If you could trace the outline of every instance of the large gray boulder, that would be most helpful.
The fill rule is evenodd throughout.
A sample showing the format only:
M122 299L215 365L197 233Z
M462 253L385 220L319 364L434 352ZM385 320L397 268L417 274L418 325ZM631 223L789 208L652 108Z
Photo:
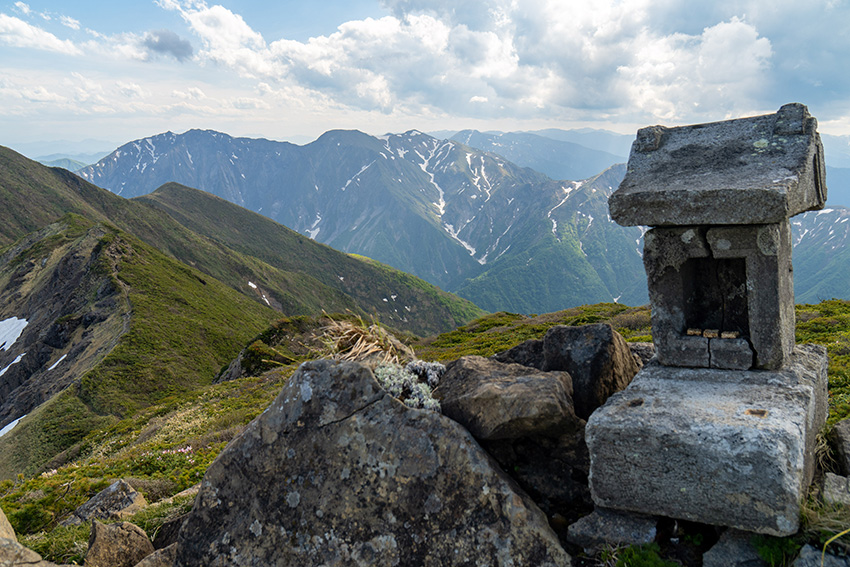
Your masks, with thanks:
M641 368L640 363L636 360L622 336L610 324L601 323L575 327L569 326L557 326L549 329L543 339L544 371L567 371L572 378L573 388L573 398L576 414L585 420L613 394L625 388Z
M143 495L137 491L123 479L119 479L77 508L70 517L61 522L61 526L76 525L95 519L120 519L138 511L147 505Z
M452 420L431 411L408 408L382 390L369 369L359 364L318 361L302 364L270 407L221 453L207 471L193 510L180 532L175 566L204 565L348 566L555 565L570 565L570 560L538 508L493 462L468 432Z
M440 400L442 412L462 425L478 440L512 439L540 435L557 436L578 430L583 424L575 415L572 400L572 380L567 372L543 372L518 364L506 364L478 356L465 356L448 365L439 385L434 391L434 396Z

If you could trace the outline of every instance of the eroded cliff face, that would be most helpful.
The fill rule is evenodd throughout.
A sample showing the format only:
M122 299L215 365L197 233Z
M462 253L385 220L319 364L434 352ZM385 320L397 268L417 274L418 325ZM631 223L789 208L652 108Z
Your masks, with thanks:
M77 216L67 217L21 239L0 255L0 401L0 427L17 419L71 384L99 362L115 345L129 324L130 304L122 284L115 274L116 263L121 253L110 229Z

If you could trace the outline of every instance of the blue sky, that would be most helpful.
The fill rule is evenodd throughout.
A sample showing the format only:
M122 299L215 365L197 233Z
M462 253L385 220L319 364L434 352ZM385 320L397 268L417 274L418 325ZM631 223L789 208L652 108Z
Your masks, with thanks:
M356 128L372 134L409 130L523 130L584 127L605 128L627 134L647 124L679 125L771 112L786 102L804 102L819 120L821 132L850 136L850 7L847 0L812 0L806 4L783 0L718 1L701 3L685 0L393 0L276 1L138 0L0 1L0 145L33 149L37 141L102 139L108 151L121 143L162 132L208 127L235 135L305 142L332 128Z

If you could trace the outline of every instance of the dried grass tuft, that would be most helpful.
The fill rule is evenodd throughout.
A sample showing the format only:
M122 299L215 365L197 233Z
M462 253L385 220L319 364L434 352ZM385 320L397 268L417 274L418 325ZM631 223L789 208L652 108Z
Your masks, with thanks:
M367 326L359 317L356 322L330 319L330 323L321 329L322 333L319 339L323 347L318 351L319 355L336 360L365 362L373 366L389 364L401 364L412 359L412 351L376 323Z

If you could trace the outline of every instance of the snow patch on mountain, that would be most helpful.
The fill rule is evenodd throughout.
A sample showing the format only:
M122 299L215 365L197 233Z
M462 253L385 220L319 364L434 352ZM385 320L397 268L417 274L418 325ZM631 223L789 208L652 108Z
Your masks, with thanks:
M17 317L13 317L0 322L0 350L8 350L18 339L29 322L25 319L18 319Z
M357 180L359 181L358 177L374 164L376 160L374 160L367 165L362 167L355 175L348 179L344 185L341 189L341 191L345 191L348 187L353 181Z
M62 361L64 361L67 356L67 354L63 354L57 361L48 368L48 371L54 370Z
M11 363L1 370L0 371L0 376L2 376L14 365L20 362L22 359L26 354L27 353L23 353L19 355L11 362Z
M11 431L26 415L25 415L16 419L9 423L0 430L0 437L2 437Z

